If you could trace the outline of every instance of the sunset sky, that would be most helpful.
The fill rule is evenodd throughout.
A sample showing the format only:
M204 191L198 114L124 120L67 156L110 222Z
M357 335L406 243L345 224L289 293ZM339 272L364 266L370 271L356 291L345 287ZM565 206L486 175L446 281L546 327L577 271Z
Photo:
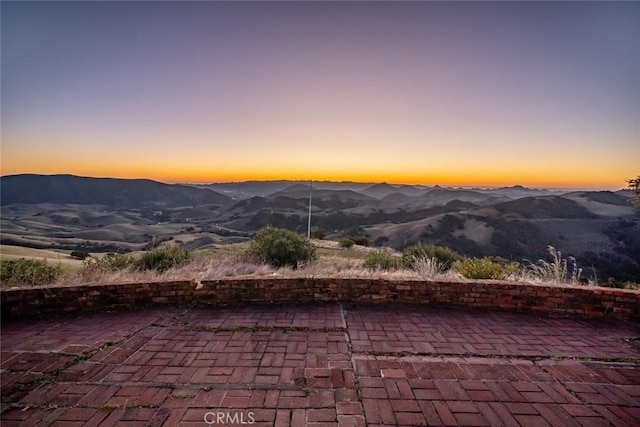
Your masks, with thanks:
M156 179L167 182L217 182L256 179L305 179L477 186L524 185L534 187L621 189L627 179L640 175L640 2L484 2L480 3L400 2L1 2L1 119L1 174L33 173Z

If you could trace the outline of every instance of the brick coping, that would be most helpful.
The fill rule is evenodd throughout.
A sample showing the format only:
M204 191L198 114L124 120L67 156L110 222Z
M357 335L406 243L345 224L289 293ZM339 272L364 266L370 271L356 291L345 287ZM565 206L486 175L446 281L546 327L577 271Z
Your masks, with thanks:
M640 291L596 287L483 280L472 281L402 280L343 278L242 278L199 281L188 280L110 284L91 284L67 286L41 286L0 290L0 296L3 320L65 314L105 311L126 311L152 307L197 305L218 306L253 304L300 304L330 302L369 304L392 303L466 307L513 311L519 311L601 318L611 318L640 323Z

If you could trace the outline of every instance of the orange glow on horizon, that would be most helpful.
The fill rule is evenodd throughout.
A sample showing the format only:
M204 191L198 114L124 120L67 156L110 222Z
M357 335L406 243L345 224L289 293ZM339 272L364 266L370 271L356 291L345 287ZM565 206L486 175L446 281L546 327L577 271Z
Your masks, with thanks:
M320 181L374 183L380 183L433 186L437 185L449 187L505 187L517 185L534 188L587 189L617 190L626 188L625 177L621 179L616 177L607 180L601 179L584 179L585 177L574 177L570 180L565 176L550 177L531 174L523 174L516 176L493 174L464 174L460 173L438 174L399 173L377 174L363 172L338 174L312 170L307 173L299 171L263 171L255 170L250 172L225 169L215 172L204 170L169 170L150 167L137 169L81 167L62 169L53 166L36 170L25 170L14 168L7 170L3 168L2 175L32 173L49 175L58 174L70 174L89 177L133 179L149 179L169 183L221 183L251 181L275 181L280 180L303 181Z
M567 163L551 159L545 164L494 158L481 159L476 156L458 156L447 162L438 160L445 155L424 154L409 156L398 150L386 153L379 152L367 155L347 150L340 156L330 152L322 157L316 152L304 157L300 152L286 156L277 153L269 156L264 151L234 162L235 156L224 156L209 152L197 151L180 153L138 152L133 151L126 156L118 151L103 153L88 150L70 158L65 150L56 150L43 157L18 147L3 152L1 175L26 173L49 174L71 174L90 177L143 178L172 183L199 183L283 180L347 181L370 183L382 182L413 185L467 187L500 187L518 185L535 188L597 189L617 190L626 188L625 180L636 176L634 164L627 159L622 163L603 164L597 174L579 163Z

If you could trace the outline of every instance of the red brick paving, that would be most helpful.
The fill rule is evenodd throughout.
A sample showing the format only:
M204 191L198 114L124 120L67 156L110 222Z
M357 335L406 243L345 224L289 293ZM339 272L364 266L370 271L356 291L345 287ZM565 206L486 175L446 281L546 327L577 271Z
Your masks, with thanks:
M168 309L3 323L1 369L2 425L90 426L94 425L157 426L251 425L262 426L497 425L640 426L640 350L634 325L603 321L592 321L525 314L409 306L346 306L327 304L315 306Z

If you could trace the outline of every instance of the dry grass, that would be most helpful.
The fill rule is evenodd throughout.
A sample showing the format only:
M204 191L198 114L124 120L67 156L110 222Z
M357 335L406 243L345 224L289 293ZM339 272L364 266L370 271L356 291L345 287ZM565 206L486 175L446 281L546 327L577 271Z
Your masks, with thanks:
M438 263L435 259L431 258L432 259L424 259L414 262L413 266L415 273L420 279L437 280L457 280L461 278L455 271L446 269L442 264Z
M435 265L428 262L421 263L415 270L404 269L393 271L372 271L363 267L363 263L361 259L336 256L324 256L313 262L296 269L286 267L277 268L264 264L257 264L249 261L240 256L213 257L201 256L186 264L160 273L156 271L140 271L125 269L116 270L98 269L82 269L64 276L59 279L56 285L65 286L84 284L108 284L159 281L198 280L216 280L234 278L322 278L326 277L401 280L460 280L458 275L450 271L443 271Z
M538 280L545 282L564 284L579 284L582 269L578 268L575 258L571 257L563 258L561 252L555 249L553 246L549 245L547 251L551 258L551 262L541 259L535 264L529 262L526 269L521 275L533 281Z
M212 280L233 277L265 277L273 274L274 269L267 265L261 265L241 260L239 257L198 257L191 261L178 267L171 268L162 273L155 270L140 271L133 269L111 269L89 268L81 269L60 279L57 284L64 285L89 284L105 284L158 281L191 280L195 279L202 280Z
M0 245L0 259L5 260L28 259L43 260L52 265L59 265L64 271L68 271L82 267L82 261L73 258L69 255L70 251L62 251L38 249L9 245Z
M410 269L401 269L390 271L368 269L364 267L364 258L374 249L361 247L347 249L338 247L336 242L324 242L321 246L318 259L297 269L287 268L275 268L269 265L253 263L243 255L247 245L243 244L225 247L220 252L217 249L195 252L192 260L186 264L168 270L163 273L154 270L142 271L127 269L82 268L67 272L56 281L55 286L70 286L84 284L107 284L189 280L217 280L234 278L346 278L401 280L422 280L467 281L454 271L446 269L433 259L420 260ZM549 262L538 261L537 269L527 268L510 277L512 281L560 285L575 284L580 272L552 248L548 249L553 261Z

